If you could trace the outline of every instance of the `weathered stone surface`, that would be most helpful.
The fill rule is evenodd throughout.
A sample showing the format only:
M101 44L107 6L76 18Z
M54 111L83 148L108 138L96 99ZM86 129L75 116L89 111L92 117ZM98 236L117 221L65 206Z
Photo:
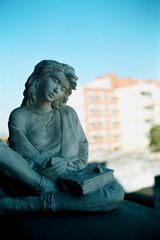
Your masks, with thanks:
M28 212L51 211L51 212L68 210L73 211L109 211L117 207L124 200L124 193L123 189L115 179L105 186L102 180L102 187L93 192L89 193L84 196L78 197L68 193L60 191L56 186L57 177L64 173L79 170L87 166L88 156L88 142L80 122L77 114L74 109L66 105L68 98L76 87L77 78L74 68L66 64L51 60L43 60L36 65L33 72L29 77L25 84L24 97L21 106L13 110L10 115L8 124L9 128L9 146L11 150L1 144L0 162L3 162L3 155L5 150L5 156L6 162L12 161L12 167L5 165L5 173L15 177L19 184L23 182L35 189L35 194L43 196L32 196L30 191L26 197L21 198L21 191L14 199L12 196L0 198L0 213L11 214ZM53 188L51 185L50 179L53 183ZM14 190L16 186L12 186Z
M114 170L112 169L107 168L96 163L90 163L84 168L80 170L74 171L70 171L69 173L65 173L59 176L57 179L58 184L61 189L72 193L76 195L84 195L97 190L103 187L114 180L114 178L113 174Z
M6 217L0 218L1 230L1 234L4 233L5 234L3 238L0 239L10 239L8 234L12 234L12 239L35 240L43 240L45 239L50 240L52 239L61 240L65 239L76 240L74 239L81 240L81 239L86 240L90 239L97 240L115 240L119 239L128 240L160 240L160 215L156 213L153 209L142 206L125 200L119 207L112 211L100 213L99 212L95 213L63 212L58 214L44 215L34 215L26 217L27 216L15 217ZM6 228L10 231L6 231L4 227L8 227Z

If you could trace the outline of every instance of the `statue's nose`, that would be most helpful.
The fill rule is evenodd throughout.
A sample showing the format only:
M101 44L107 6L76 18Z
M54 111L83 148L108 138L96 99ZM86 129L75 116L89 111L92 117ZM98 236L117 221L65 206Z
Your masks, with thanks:
M58 92L60 88L60 86L58 85L54 88L54 92L57 93L58 93Z

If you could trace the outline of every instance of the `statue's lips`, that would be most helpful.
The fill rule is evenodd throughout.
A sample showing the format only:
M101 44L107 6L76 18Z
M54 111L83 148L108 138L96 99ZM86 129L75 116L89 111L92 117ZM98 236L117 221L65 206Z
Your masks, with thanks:
M53 98L54 96L55 98L55 94L53 92L49 92L49 96Z
M76 81L72 81L72 85L71 83L73 89L76 89L77 83Z

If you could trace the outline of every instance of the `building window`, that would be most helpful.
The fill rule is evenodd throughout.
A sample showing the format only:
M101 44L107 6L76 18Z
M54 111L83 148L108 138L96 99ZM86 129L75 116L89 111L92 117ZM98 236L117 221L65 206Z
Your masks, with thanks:
M152 96L152 93L148 91L142 91L139 93L143 96Z

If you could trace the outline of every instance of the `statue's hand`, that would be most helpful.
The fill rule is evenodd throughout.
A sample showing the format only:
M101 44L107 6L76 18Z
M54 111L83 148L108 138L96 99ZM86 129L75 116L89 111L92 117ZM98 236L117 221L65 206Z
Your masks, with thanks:
M47 163L45 167L40 169L39 172L40 173L45 176L52 180L54 180L61 174L66 171L66 168L67 164L64 160L63 158L58 157L54 157L50 159Z
M75 162L71 163L73 162L67 164L67 172L69 170L70 171L74 171L79 169L79 168Z

